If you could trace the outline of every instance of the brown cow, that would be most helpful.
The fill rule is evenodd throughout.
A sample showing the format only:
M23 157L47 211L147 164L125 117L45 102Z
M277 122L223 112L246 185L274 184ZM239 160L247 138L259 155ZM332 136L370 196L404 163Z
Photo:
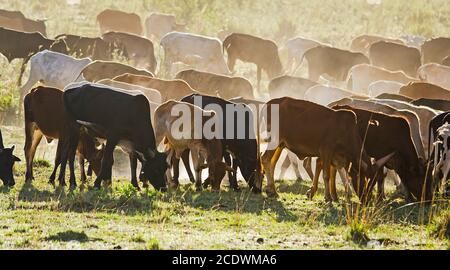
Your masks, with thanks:
M33 161L36 150L43 136L50 142L55 139L59 139L67 127L66 125L67 121L65 117L62 101L63 92L59 89L40 86L33 89L24 97L25 125L25 146L24 148L26 160L26 181L31 181L34 179L33 172ZM78 146L79 160L82 182L86 182L86 176L84 168L84 160L87 159L97 176L100 171L102 151L97 150L95 139L80 131L80 142ZM55 164L54 169L50 177L50 182L54 183L56 171L60 163L60 148L58 147L55 159Z
M267 110L271 110L273 105L279 105L279 116L278 120L279 126L277 149L267 149L261 158L268 181L267 186L267 193L271 195L276 194L274 182L274 169L277 161L283 149L287 148L296 154L301 160L307 157L320 157L324 165L324 181L327 187L330 175L330 166L333 165L339 168L348 168L352 162L350 173L353 185L358 195L362 198L365 181L364 176L371 176L373 168L376 171L384 165L382 160L376 163L374 167L370 166L370 161L363 148L362 140L358 132L356 124L356 115L350 111L343 110L337 111L328 108L311 102L284 97L279 99L274 99L266 103ZM266 126L267 130L271 130L272 122L269 116ZM329 192L324 195L327 201L331 201L331 196ZM358 173L360 166L362 170L360 174ZM271 112L266 114L270 116Z
M249 35L237 33L234 33L226 37L223 43L223 49L227 51L228 57L228 68L233 72L235 64L238 59L244 62L249 62L257 65L257 89L260 90L261 73L263 69L269 78L270 79L281 75L283 69L278 52L278 47L273 41L264 39Z
M450 55L450 38L446 37L438 37L440 38L436 38L428 40L423 44L421 48L422 56L422 63L425 64L434 62L435 63L441 63L442 59L447 56Z
M141 86L158 90L161 94L162 101L164 102L170 99L180 100L182 98L193 93L196 93L197 91L190 87L185 81L181 80L167 80L149 77L130 74L124 74L113 78L113 80L127 83Z
M134 13L129 13L117 10L107 9L97 14L97 22L99 23L101 32L103 34L107 32L112 31L124 32L139 35L143 35L143 30L140 17Z
M153 73L156 71L157 63L156 58L154 52L154 46L151 40L137 35L125 33L117 32L108 32L102 35L104 40L115 45L114 47L122 48L127 54L127 58L134 61L134 65L137 67L147 69Z
M349 71L353 66L360 64L369 63L369 59L363 54L326 46L318 46L309 50L304 54L304 58L308 61L309 80L318 81L319 77L324 74L331 76L334 80L343 81L347 78Z
M120 63L116 62L104 61L94 61L86 66L80 73L78 79L82 77L86 80L91 82L95 82L103 79L107 79L107 78L111 79L120 75L127 73L138 75L142 75L150 77L155 76L150 72L145 70L139 69Z
M224 150L220 139L205 139L202 133L202 138L196 139L194 133L195 125L201 124L201 128L208 119L216 116L213 111L206 112L200 108L189 103L170 100L158 107L155 113L155 134L156 142L161 141L165 136L165 142L170 146L170 153L167 160L172 160L172 155L175 155L174 159L180 159L183 153L187 150L191 151L196 176L195 183L197 190L200 190L202 186L201 175L201 171L205 168L209 168L209 177L205 180L204 187L211 183L213 190L219 190L221 181L227 171L235 171L222 161L223 153ZM179 118L172 116L172 111L175 106L184 106L189 110L192 125L189 134L189 138L182 137L180 140L180 134L173 134L173 130L172 126ZM202 123L198 123L193 118L199 114L202 118ZM178 183L173 184L178 185Z
M200 89L206 94L213 95L217 95L225 99L228 99L241 96L240 97L248 99L253 99L253 89L251 83L247 79L240 77L234 77L211 73L205 72L190 69L179 72L175 77L177 79L183 80L189 84L192 88L196 89Z
M47 36L46 31L45 20L34 20L26 18L22 12L16 11L0 10L0 26L14 30L26 32L40 32L43 36Z
M304 95L307 90L313 86L317 85L317 83L313 81L304 78L285 75L272 79L269 83L268 88L271 99L287 96L299 99L304 99Z
M383 41L379 41L371 45L369 52L371 64L377 66L385 68L392 71L396 71L401 70L410 76L415 77L418 69L421 65L421 56L420 51L416 48L403 45L395 43Z
M362 53L368 56L371 45L379 41L385 41L399 44L404 45L404 41L397 39L389 38L373 35L360 35L352 40L350 48L353 51Z
M400 177L402 182L413 197L408 199L423 200L427 200L431 199L431 171L427 175L426 161L418 156L415 150L411 137L408 122L405 118L388 115L371 111L358 109L348 106L334 106L333 109L343 109L353 111L357 117L357 125L360 136L365 136L365 148L369 156L376 158L384 157L386 154L395 153L391 160L386 163L386 167L394 170Z
M414 99L422 98L437 99L450 100L450 91L446 89L436 85L424 82L412 82L407 85L403 86L400 90L400 94L408 97Z
M53 49L57 46L67 46L67 53L73 55L78 58L84 58L88 57L94 60L101 60L108 61L113 59L113 53L115 48L101 38L97 37L96 38L86 37L75 35L66 34L62 34L55 37L55 42L50 49L54 51L59 51Z

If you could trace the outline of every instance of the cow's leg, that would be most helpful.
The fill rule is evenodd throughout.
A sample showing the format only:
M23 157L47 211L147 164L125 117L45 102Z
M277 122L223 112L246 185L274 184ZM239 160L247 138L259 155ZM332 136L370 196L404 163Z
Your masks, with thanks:
M237 59L236 58L233 54L233 53L228 52L228 58L227 63L229 71L233 73L234 71L235 64Z
M298 157L292 153L288 153L288 156L289 160L293 167L294 172L296 176L296 180L300 182L301 181L302 181L301 173L300 172L299 165L298 161L299 161Z
M274 150L266 150L262 157L261 157L264 168L264 170L267 176L267 186L265 190L268 195L271 196L275 196L277 195L274 181L274 172L276 164L280 156L283 149L283 147L279 146Z
M101 163L101 170L94 183L94 187L98 189L100 188L103 180L109 180L111 179L112 171L112 166L114 162L113 153L114 150L116 145L117 145L118 141L117 139L111 139L111 138L107 140L103 157Z
M307 194L306 194L309 199L312 199L314 196L318 188L318 182L320 174L322 170L323 162L322 164L322 159L318 158L316 161L316 166L311 188L308 190Z
M237 171L236 173L237 164L236 160L233 160L233 164L232 163L232 159L230 153L226 152L224 152L223 157L225 161L226 164L231 167L233 165L233 167L235 170L235 172L234 173L229 171L227 172L229 181L230 182L230 186L233 190L238 191L239 189L239 187L237 181Z
M195 183L195 178L192 172L190 165L189 158L190 150L188 149L182 153L181 158L183 162L183 164L188 175L189 179L191 183Z
M202 174L202 168L201 166L203 165L205 160L204 159L201 155L200 157L199 149L195 148L191 149L191 150L193 162L195 174L195 183L196 189L197 191L201 191L202 187L202 182L201 178Z
M339 201L336 188L336 180L337 168L333 166L331 166L330 173L330 193L332 200L333 201L337 202Z
M326 202L330 202L332 201L331 197L329 183L330 185L331 166L331 161L326 154L323 158L323 170L322 168L323 173L323 177L325 189L324 196L325 194L325 200Z
M303 167L307 173L310 178L310 179L314 179L314 174L312 170L312 157L309 157L303 160Z
M339 170L338 168L338 172L344 186L345 191L345 195L348 202L349 201L352 195L352 192L350 187L350 183L349 183L346 170L344 168L340 168Z
M37 147L39 144L42 138L43 134L38 130L36 125L35 124L30 122L25 124L25 137L26 135L24 149L26 161L26 180L27 182L31 182L34 178L33 171L33 162Z
M290 160L286 154L285 158L281 164L280 169L279 179L285 179L285 176L286 172L290 166L291 164Z
M80 153L78 156L80 173L80 179L82 184L84 184L86 183L86 179L85 166L85 160L84 156Z
M260 86L262 73L262 69L258 64L257 67L257 89L258 93L262 93L260 91Z
M61 163L61 158L63 146L64 142L63 142L60 140L58 140L57 150L56 153L55 157L54 166L52 173L49 178L49 183L53 185L55 185L55 183L56 173L58 168Z
M131 172L131 184L138 190L140 190L139 184L138 184L136 172L137 168L137 158L135 154L133 153L129 153L130 166Z
M74 132L69 141L70 142L69 147L68 155L69 166L70 176L69 180L70 184L70 189L75 189L76 187L75 169L74 165L76 153L79 142L79 132Z
M174 188L177 188L179 185L179 176L180 168L179 170L180 164L180 159L175 156L177 155L173 155L171 160L171 164L173 168L173 175L172 179L171 184ZM184 151L182 155L185 155L183 154L187 151ZM189 159L188 162L189 164Z

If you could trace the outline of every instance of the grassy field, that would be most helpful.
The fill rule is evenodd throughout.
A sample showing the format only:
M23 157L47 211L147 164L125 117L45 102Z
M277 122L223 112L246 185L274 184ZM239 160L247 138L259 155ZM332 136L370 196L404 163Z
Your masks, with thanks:
M355 198L352 203L325 204L321 189L313 200L307 200L305 194L311 182L278 181L279 199L268 198L264 195L254 195L244 188L238 193L223 187L221 193L209 191L197 192L189 185L162 194L152 189L137 191L131 186L128 179L116 178L111 189L93 190L86 186L71 192L60 187L55 188L46 182L52 169L48 162L40 160L35 171L36 180L31 184L24 184L24 163L16 165L16 185L12 190L0 186L0 248L7 249L57 248L70 249L84 248L104 249L275 249L450 249L450 230L448 222L450 211L448 202L435 203L430 207L421 207L416 204L409 205L400 200L386 202L380 205L359 209ZM6 144L20 143L23 139L20 128L4 127ZM343 189L339 188L340 194L343 199ZM24 158L19 148L18 155Z
M234 192L223 186L221 193L208 191L196 192L189 186L184 186L179 190L159 193L151 189L138 192L131 187L126 177L117 177L113 182L113 188L97 191L86 188L72 192L46 184L55 150L55 144L48 145L43 141L36 156L41 160L35 171L36 180L30 185L24 185L25 162L16 165L16 186L12 189L0 188L0 249L62 248L125 249L219 249L397 249L450 249L449 201L440 201L426 207L415 204L407 204L401 200L389 201L381 205L360 209L355 198L351 204L344 202L332 205L324 203L322 189L312 201L305 199L310 181L299 182L284 180L277 183L280 196L275 199L249 193L245 188L240 192ZM138 13L143 19L150 11L174 12L181 21L187 23L191 32L215 36L220 29L227 29L250 33L277 40L280 46L288 38L299 35L324 41L343 48L348 47L352 38L364 32L396 37L408 34L427 37L447 35L450 28L450 3L445 0L384 1L382 6L372 6L361 0L281 0L277 1L263 0L254 1L236 0L179 0L81 1L81 6L69 6L65 0L39 0L19 1L8 0L0 2L0 9L22 10L26 16L33 18L48 18L47 27L50 38L63 32L91 36L100 35L95 20L95 15L105 8L115 8ZM0 56L0 111L14 112L19 104L16 82L20 61L9 64ZM24 136L22 119L4 119L0 113L0 122L6 145L16 144L16 153L24 162L23 152ZM242 64L239 73L254 77L254 71L246 73L248 69ZM123 155L116 162L127 167L127 162ZM280 31L281 26L288 26L289 31Z

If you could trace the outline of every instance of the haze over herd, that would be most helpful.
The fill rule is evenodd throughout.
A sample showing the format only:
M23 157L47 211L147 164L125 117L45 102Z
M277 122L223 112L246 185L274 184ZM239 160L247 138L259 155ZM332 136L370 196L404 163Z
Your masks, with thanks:
M0 57L3 67L14 72L8 76L0 76L0 98L11 96L18 105L3 113L0 134L0 177L4 186L12 188L19 182L34 184L45 179L55 188L69 186L70 192L86 185L101 190L115 184L118 148L128 157L126 177L136 190L151 188L164 192L183 188L182 178L188 178L196 192L218 191L229 188L237 192L244 190L276 199L284 191L277 188L276 181L294 175L298 180L309 179L308 188L302 195L312 200L323 180L323 197L326 203L355 200L363 207L370 206L380 210L384 202L400 198L405 203L421 203L425 208L440 202L448 203L450 162L450 37L407 32L394 36L362 31L347 40L300 34L294 23L284 20L271 35L249 31L244 27L223 25L215 34L195 31L201 24L178 14L153 10L145 13L107 5L95 15L95 24L90 24L85 36L78 31L75 18L66 31L52 23L57 17L39 18L32 13L0 6ZM52 168L43 175L39 168L35 177L37 147L45 147L42 138L56 146ZM19 126L24 139L19 148L4 142L2 133L11 130L10 126ZM67 8L86 10L90 4L84 1L66 1ZM370 10L382 9L384 1L361 1ZM385 192L385 183L393 184L394 192ZM14 168L24 163L24 173L19 173ZM204 3L202 14L207 14L208 3ZM264 19L259 28L264 29Z

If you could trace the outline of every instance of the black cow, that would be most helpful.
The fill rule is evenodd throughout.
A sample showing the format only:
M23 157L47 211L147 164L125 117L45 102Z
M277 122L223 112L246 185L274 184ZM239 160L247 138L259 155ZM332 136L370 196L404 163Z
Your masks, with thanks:
M6 148L4 147L2 134L0 129L0 178L5 186L14 186L15 183L13 173L13 167L14 163L19 161L21 160L17 157L12 154L16 146L12 146L11 148Z
M116 145L120 145L130 156L132 183L135 187L139 188L136 176L137 159L142 163L140 178L143 182L149 180L155 189L166 190L166 184L164 174L167 168L166 155L158 152L156 148L154 131L152 127L149 102L143 94L117 91L106 87L101 87L87 84L77 88L68 89L63 95L64 107L71 126L79 128L83 126L95 137L106 140L106 146L102 161L100 173L95 181L94 187L99 188L103 181L109 182L112 176L113 152ZM67 160L69 160L71 187L75 187L75 177L73 173L73 162L78 141L77 133L72 133L61 137L59 142L63 143L62 159L60 179L64 177L64 173Z
M203 109L209 109L214 110L214 107L210 107L211 105L216 106L220 106L223 112L222 118L223 132L223 137L222 141L223 145L225 162L230 165L231 161L230 152L233 159L233 169L235 170L239 167L242 175L254 192L260 192L260 190L254 186L255 178L259 176L260 166L257 142L253 125L253 116L252 112L248 106L244 104L233 103L217 97L197 94L193 94L183 98L181 101L193 104L199 106ZM245 115L239 115L235 111L233 125L230 123L232 119L227 119L227 111L234 109L245 112ZM238 189L236 174L229 172L229 176L230 184L233 189ZM244 138L238 138L238 132L242 127L238 121L244 120ZM189 174L189 160L183 154L183 161ZM234 129L233 136L227 138L227 129ZM201 100L201 104L196 104L197 99Z
M419 106L426 106L436 110L446 111L450 111L450 101L446 100L434 99L423 98L419 98L410 102L411 104Z

